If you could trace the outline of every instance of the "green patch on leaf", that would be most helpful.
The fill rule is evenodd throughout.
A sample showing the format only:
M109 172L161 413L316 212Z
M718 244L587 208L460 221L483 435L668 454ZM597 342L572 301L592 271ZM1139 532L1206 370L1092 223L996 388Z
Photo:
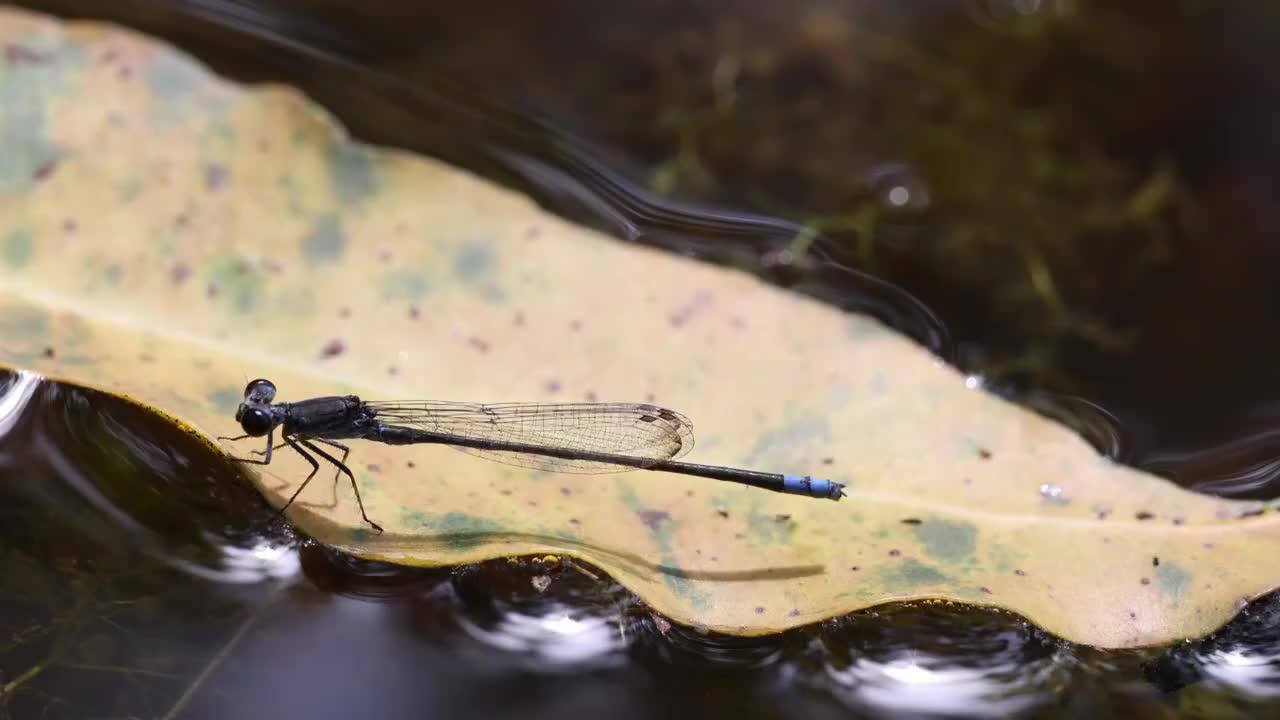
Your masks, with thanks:
M327 215L318 219L312 229L302 241L302 252L304 257L313 264L327 263L336 261L343 255L348 244L348 239L343 229L341 221L336 215Z
M224 299L237 314L247 314L258 308L263 290L268 287L266 273L256 269L239 256L225 256L210 263L207 276L210 292L216 298Z
M335 145L329 156L329 168L335 190L339 200L345 204L359 203L375 195L378 188L378 167L373 154L368 148L344 143Z
M0 241L0 255L5 263L15 268L20 268L30 262L34 253L34 243L30 230L23 228L17 228L6 233Z
M243 393L241 388L228 386L214 389L206 396L210 404L221 413L229 417L234 414L243 397Z
M486 544L494 540L495 536L504 532L504 525L491 519L457 511L437 514L405 509L402 514L402 524L430 533L441 541L457 549L463 549Z
M970 523L933 517L918 525L913 526L913 532L923 545L927 554L936 559L953 564L970 559L975 551L977 532L977 528Z
M1191 581L1191 576L1187 570L1183 569L1180 565L1166 561L1156 568L1154 574L1154 582L1157 589L1163 594L1173 599L1177 599L1181 597L1188 587Z
M382 290L382 296L389 300L399 300L412 301L421 299L428 291L430 286L429 282L421 271L406 269L390 269L381 274L379 285Z
M887 590L891 592L903 592L910 591L921 586L931 586L950 581L948 577L936 568L910 558L904 558L900 563L883 567L878 575Z

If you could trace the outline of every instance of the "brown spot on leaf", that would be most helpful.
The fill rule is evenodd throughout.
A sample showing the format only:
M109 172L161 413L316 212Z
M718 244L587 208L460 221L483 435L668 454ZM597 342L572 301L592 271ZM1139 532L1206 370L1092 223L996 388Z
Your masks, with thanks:
M480 353L487 353L490 349L490 344L482 338L475 336L471 336L468 340L469 345Z
M222 189L227 184L228 172L226 168L219 164L211 164L206 168L205 175L205 184L207 189L212 192L216 192Z
M1149 520L1154 518L1156 516L1154 514L1148 511L1141 511L1135 514L1135 518L1140 521L1144 521Z
M51 359L55 357L55 350L52 346L48 346L44 348L42 355L46 358Z
M918 518L912 517L907 517L900 520L901 524L912 525L918 525L922 524L922 520Z
M637 514L643 523L653 531L658 530L662 523L671 520L669 515L666 511L649 510L637 511Z
M1151 581L1150 580L1149 578L1143 577L1139 580L1142 585L1149 585Z
M698 291L691 300L673 311L668 317L670 325L675 328L682 327L699 312L711 303L712 297L711 291L704 289Z
M5 58L8 63L16 65L21 64L42 64L48 62L48 57L29 48L21 45L10 44L5 46Z
M57 168L58 164L58 160L54 159L43 164L34 171L33 178L36 182L43 181L52 175Z
M980 586L979 591L985 594L992 594L992 592L988 587L984 586Z
M896 549L892 549L887 553L892 557L899 557L901 554L900 550Z
M1018 576L1026 576L1026 572L1020 569L1014 569L1014 574Z
M992 453L989 449L983 448L978 448L978 454L980 458L984 460L988 460L992 458Z
M174 284L182 284L191 276L192 272L191 268L183 262L178 262L171 268L170 275L171 279Z
M346 349L346 344L341 338L333 338L324 345L321 349L320 354L322 358L330 358L335 357L344 353Z

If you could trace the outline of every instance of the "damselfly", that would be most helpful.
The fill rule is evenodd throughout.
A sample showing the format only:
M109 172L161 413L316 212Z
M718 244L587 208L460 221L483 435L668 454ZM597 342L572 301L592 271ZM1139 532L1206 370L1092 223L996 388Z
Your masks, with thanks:
M277 387L266 378L248 382L235 416L245 434L224 441L266 436L265 451L252 451L263 459L233 458L242 462L269 465L273 450L289 445L314 467L279 512L285 512L320 469L314 453L336 467L335 483L343 473L349 478L363 519L381 534L383 528L367 517L353 472L344 464L350 449L338 440L359 439L394 445L440 444L506 464L555 472L598 474L642 469L707 477L785 493L837 500L844 496L843 484L820 478L769 473L675 461L693 448L692 424L682 414L650 404L620 403L514 403L480 404L442 401L363 401L354 395L321 397L286 403L274 403ZM341 459L318 447L317 443L341 450ZM279 430L284 442L274 446L275 431Z

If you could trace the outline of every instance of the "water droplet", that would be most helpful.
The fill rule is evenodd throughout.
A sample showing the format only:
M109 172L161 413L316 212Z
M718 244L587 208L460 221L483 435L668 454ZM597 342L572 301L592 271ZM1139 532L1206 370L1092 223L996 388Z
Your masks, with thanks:
M909 165L902 163L884 163L873 168L865 174L866 182L871 192L883 205L892 210L904 210L919 211L928 208L930 204L930 193L927 185Z
M1053 504L1063 505L1067 504L1071 501L1066 495L1064 490L1061 486L1050 483L1044 483L1039 486L1039 493L1044 500Z

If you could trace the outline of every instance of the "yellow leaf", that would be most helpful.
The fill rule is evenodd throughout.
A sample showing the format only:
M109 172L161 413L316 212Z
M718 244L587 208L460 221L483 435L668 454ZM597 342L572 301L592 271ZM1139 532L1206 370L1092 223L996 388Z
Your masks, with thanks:
M693 417L699 443L687 460L778 472L821 474L849 484L849 497L835 504L671 474L561 475L523 471L436 446L391 447L355 441L351 458L369 514L387 529L375 536L360 522L349 484L314 482L289 514L310 535L354 555L420 565L454 564L519 554L571 556L596 564L675 620L729 633L764 634L896 599L941 598L1006 608L1069 640L1105 647L1133 647L1201 635L1229 620L1242 601L1276 588L1280 521L1273 507L1206 498L1102 458L1070 430L980 391L919 347L877 323L774 288L750 276L610 239L542 213L528 200L432 160L351 143L329 116L289 89L240 89L159 43L105 25L57 23L13 9L0 12L0 140L0 362L125 396L167 413L206 438L239 432L232 417L246 380L263 375L276 381L282 401L349 392L373 399L654 401ZM256 477L269 502L281 504L310 469L299 457L281 451ZM223 448L243 456L256 444Z

